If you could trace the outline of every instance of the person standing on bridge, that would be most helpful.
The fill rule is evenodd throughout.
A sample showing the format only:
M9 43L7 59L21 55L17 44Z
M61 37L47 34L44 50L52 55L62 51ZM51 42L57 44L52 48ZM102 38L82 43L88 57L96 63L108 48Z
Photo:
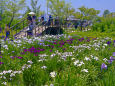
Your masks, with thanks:
M10 29L8 25L6 24L5 30L6 34L6 38L9 38L10 33Z
M28 24L32 23L32 17L28 14L27 16Z
M36 18L35 14L32 14L32 19L33 25L35 28L36 22Z
M29 30L27 32L27 36L30 35L28 36L33 36L33 29L35 26L36 21L35 23L35 21L36 17L34 12L30 12L28 15L27 20L28 18L29 24ZM33 16L30 16L31 15Z

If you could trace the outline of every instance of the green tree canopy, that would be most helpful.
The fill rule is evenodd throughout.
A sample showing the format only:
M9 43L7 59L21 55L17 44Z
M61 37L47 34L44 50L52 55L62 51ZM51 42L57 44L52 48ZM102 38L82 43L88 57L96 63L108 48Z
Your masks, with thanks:
M4 12L3 13L4 20L3 18L2 22L9 24L10 27L13 21L15 17L15 19L16 19L20 17L21 15L20 11L24 8L25 8L25 0L4 0L5 8Z
M85 20L92 20L90 21L94 22L97 16L98 13L99 15L100 11L98 10L93 9L95 8L86 8L85 6L81 6L83 7L78 8L80 12L77 12L74 14L75 18L82 20L81 21L81 22ZM82 23L81 25L81 31L82 29Z
M103 14L104 18L105 17L109 14L110 14L110 11L109 10L105 10Z
M62 18L63 17L65 16L66 17L73 15L72 14L75 10L76 9L72 8L71 3L66 3L65 0L47 0L48 6L50 10L50 12L53 16L57 16Z
M31 0L31 4L30 5L32 6L28 7L30 6L27 6L26 14L30 12L34 12L36 15L37 16L41 15L40 14L40 9L41 5L38 5L38 1L40 0Z

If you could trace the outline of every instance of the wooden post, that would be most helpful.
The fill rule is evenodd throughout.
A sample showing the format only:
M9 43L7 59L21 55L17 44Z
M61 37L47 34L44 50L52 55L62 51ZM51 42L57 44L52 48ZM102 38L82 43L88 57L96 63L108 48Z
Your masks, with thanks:
M0 56L1 54L1 42L0 44Z
M23 30L24 28L24 19L23 21Z
M35 38L36 36L36 26L35 28Z
M16 33L17 35L17 31L18 27L16 27Z
M14 28L11 28L11 33L13 38L13 33L12 29Z

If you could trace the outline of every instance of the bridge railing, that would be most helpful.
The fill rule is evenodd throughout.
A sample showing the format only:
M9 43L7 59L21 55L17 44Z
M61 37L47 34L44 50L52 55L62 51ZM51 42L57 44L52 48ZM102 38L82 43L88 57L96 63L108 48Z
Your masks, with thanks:
M35 37L36 35L36 29L38 26L38 30L41 29L42 29L42 33L43 31L44 26L46 31L48 21L44 22L46 21L43 21L41 22L33 28L35 28Z
M13 36L18 33L18 30L20 30L21 32L22 28L24 29L27 25L28 27L28 25L24 23L26 23L26 19L22 19L21 21L11 27L10 26L11 32L12 37ZM13 33L13 31L16 31L16 33Z
M21 21L11 27L11 33L13 36L17 35L17 33L20 33L22 30L25 29L25 27L28 27L29 25L28 24L25 24L25 20L27 22L26 19L22 19ZM55 27L56 26L56 27L58 26L59 28L61 26L60 23L57 25L55 23L54 24L51 24L51 21L50 21L50 25L48 24L49 23L49 21L41 21L41 22L36 22L38 24L34 28L35 29L35 36L36 36L36 33L37 31L36 31L38 26L38 31L39 29L42 29L42 32L43 32L43 30L45 28L46 31L46 28L48 28L48 27ZM13 31L16 31L16 34L15 35L13 35ZM19 30L20 27L20 32L17 32L17 30ZM25 32L25 35L26 35L27 31ZM23 29L21 29L22 27ZM26 25L26 26L25 26ZM26 29L27 29L27 28Z

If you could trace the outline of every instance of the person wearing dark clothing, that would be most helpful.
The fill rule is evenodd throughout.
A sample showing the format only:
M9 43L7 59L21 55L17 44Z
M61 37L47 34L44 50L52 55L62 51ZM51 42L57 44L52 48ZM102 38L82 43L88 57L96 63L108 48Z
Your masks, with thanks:
M53 20L51 15L49 15L48 26L50 26L52 24Z
M28 32L27 30L27 35L32 36L33 36L33 30L34 26L33 23L30 23L29 28Z
M29 15L27 15L27 18L29 25L32 21L32 17Z
M8 38L10 34L10 29L8 25L6 24L5 30L6 34L6 38Z
M32 22L35 28L36 22L36 17L34 13L32 16Z
M32 19L34 19L35 21L36 17L35 14L34 16L33 14Z
M77 21L75 24L75 28L76 30L79 24Z
M29 26L28 28L30 29L27 31L27 37L29 35L33 35L33 24L32 17L30 15L26 15L29 16L27 18Z
M44 16L42 16L41 19L42 25L44 25Z

